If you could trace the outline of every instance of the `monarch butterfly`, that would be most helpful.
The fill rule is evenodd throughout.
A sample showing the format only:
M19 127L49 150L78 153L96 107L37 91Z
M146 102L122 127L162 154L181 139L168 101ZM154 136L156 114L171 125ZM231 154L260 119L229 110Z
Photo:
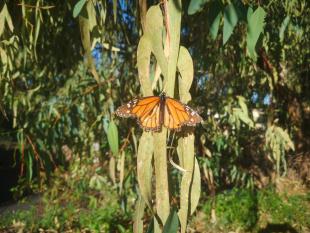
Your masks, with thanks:
M124 117L136 117L141 128L143 128L145 131L160 132L162 128L162 125L171 130L180 131L181 127L185 125L190 126L194 126L199 123L203 120L196 111L195 111L188 106L182 103L175 99L166 96L164 92L157 96L150 96L138 99L138 98L132 100L126 104L119 107L115 112L117 116Z

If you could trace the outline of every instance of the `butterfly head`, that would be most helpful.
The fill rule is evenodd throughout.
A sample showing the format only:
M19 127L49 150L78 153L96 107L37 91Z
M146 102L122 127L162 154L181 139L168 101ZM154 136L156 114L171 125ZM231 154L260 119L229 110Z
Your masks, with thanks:
M166 94L167 93L164 92L160 93L159 97L162 99L165 99L166 98Z

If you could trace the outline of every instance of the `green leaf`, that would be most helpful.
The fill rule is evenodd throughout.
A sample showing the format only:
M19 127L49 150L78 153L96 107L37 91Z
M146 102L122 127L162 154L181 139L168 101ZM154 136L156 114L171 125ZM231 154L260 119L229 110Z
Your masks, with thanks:
M107 137L108 135L108 141L110 148L112 152L115 156L118 155L119 150L119 146L118 131L117 127L114 122L115 121L111 121L109 124L108 128L108 132Z
M177 233L179 225L179 222L177 213L175 209L173 209L170 213L166 222L163 229L163 233Z
M145 205L145 203L142 197L140 195L139 198L136 203L135 207L135 211L133 220L134 220L133 228L133 232L136 233L143 233L143 220Z
M284 37L284 33L290 21L290 17L289 15L287 16L286 17L282 23L281 26L279 33L280 42L283 42Z
M153 152L153 141L153 137L150 133L146 132L144 132L141 137L140 140L138 148L137 161L137 178L141 195L148 206L151 208L152 196L152 176L153 170L152 166Z
M150 223L147 229L147 232L145 233L154 233L154 218L152 218Z
M113 0L113 9L114 23L116 23L117 17L117 0Z
M238 17L237 12L233 4L231 4L227 6L224 11L224 20L223 37L223 45L225 44L230 37L232 33L234 28L236 25L238 21Z
M214 41L215 40L218 34L219 27L221 16L222 18L222 12L219 12L215 19L214 20L210 28L210 31L211 37Z
M259 7L252 13L251 14L252 9L250 7L248 10L248 18L247 37L247 47L249 54L252 59L256 60L256 54L255 47L257 42L260 35L263 31L264 24L265 24L264 20L265 20L266 13L263 8Z
M189 90L192 84L194 75L194 71L193 62L189 52L185 47L181 46L180 47L177 65L180 75L179 82L179 86L180 96L182 96L182 100L185 104L186 103L191 100L191 96L189 92Z
M207 1L208 0L191 0L191 1L188 8L188 14L191 15L192 15L201 10Z
M87 1L88 0L81 0L77 2L74 7L73 12L73 17L76 18L79 14Z
M215 40L218 34L219 27L222 16L222 10L223 6L222 5L219 1L216 1L212 3L210 7L208 20L210 23L210 31L211 37L214 41Z

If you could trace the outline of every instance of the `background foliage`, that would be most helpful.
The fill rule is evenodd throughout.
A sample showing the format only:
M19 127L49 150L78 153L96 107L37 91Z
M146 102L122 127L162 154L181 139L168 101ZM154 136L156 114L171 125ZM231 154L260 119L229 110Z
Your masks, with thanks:
M120 121L112 115L116 107L140 93L137 68L137 44L145 28L146 10L158 1L111 1L87 0L59 2L36 0L23 0L19 2L1 1L0 7L0 147L13 150L19 173L19 184L15 194L44 191L52 192L58 179L64 182L68 178L57 175L59 170L64 169L72 179L70 192L78 195L87 187L97 190L110 185L126 216L128 206L132 206L137 198L136 163L137 147L142 132L133 120ZM205 121L196 131L195 150L202 175L203 200L208 196L233 187L244 187L258 189L270 184L276 184L280 176L290 174L292 168L297 178L309 185L309 137L310 107L309 85L310 43L309 34L310 8L307 0L283 1L219 1L193 0L182 2L181 35L181 44L189 50L194 66L194 81L190 90L192 97L190 104L198 109ZM86 203L101 201L101 194L90 193ZM254 219L249 224L238 220L230 220L239 226L246 224L246 228L256 224ZM150 67L151 79L157 76L154 64ZM229 214L215 206L216 212L221 219L221 213ZM75 165L86 173L80 174L73 169ZM57 202L61 201L62 195L55 191ZM59 183L58 187L67 187Z

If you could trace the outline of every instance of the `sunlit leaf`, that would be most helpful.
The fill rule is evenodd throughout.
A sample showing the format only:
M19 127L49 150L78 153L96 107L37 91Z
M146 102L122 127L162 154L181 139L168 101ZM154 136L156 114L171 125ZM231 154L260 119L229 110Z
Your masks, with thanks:
M79 0L75 5L73 11L73 17L76 18L79 14L87 1L88 0Z
M141 194L141 195L150 208L151 207L152 199L152 176L153 170L152 166L153 152L153 137L150 133L144 132L141 137L140 140L138 147L137 162L137 177Z
M180 48L177 66L180 74L179 83L180 94L182 97L182 101L186 103L190 101L191 97L188 90L189 90L191 86L193 81L194 71L193 62L190 54L186 48L182 46Z
M113 0L113 9L114 23L116 23L117 17L117 0Z
M280 41L283 42L284 36L285 31L287 27L290 22L290 17L288 14L285 19L283 21L280 28L279 35Z
M134 220L133 228L133 232L136 233L143 233L143 220L145 205L145 203L142 197L140 196L136 203L135 207L135 211L133 220Z
M108 135L107 133L108 141L109 145L112 152L114 156L116 156L118 155L119 147L118 130L116 124L115 125L114 121L110 121L108 128Z

